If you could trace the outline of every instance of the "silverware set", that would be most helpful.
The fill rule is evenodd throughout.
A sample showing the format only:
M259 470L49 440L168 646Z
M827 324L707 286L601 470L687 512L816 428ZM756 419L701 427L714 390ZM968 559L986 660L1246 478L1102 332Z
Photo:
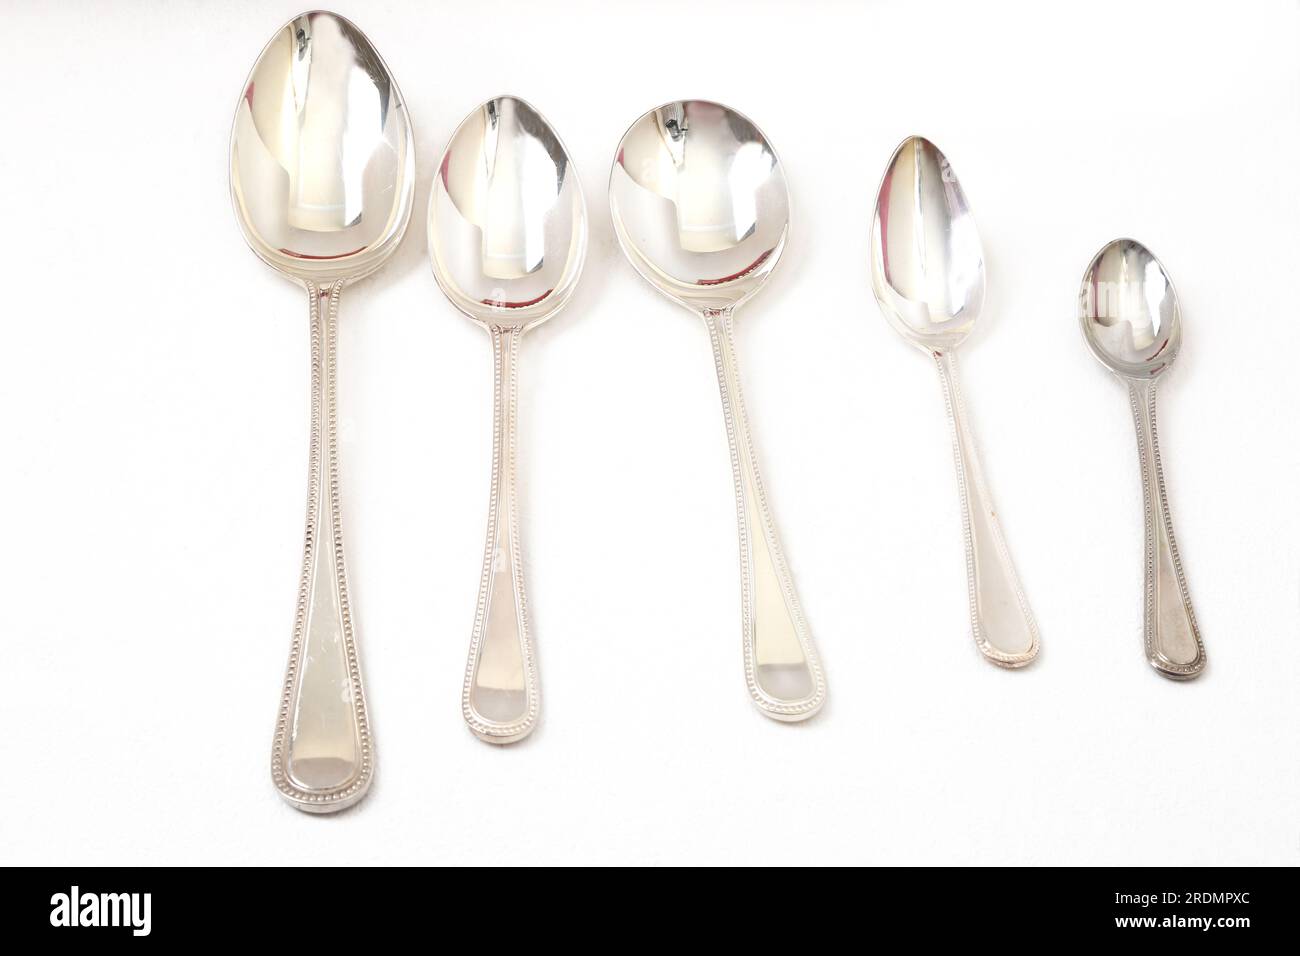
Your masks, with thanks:
M373 781L374 753L345 571L337 432L336 349L340 298L347 285L376 271L397 248L410 221L415 181L414 143L405 103L391 74L370 41L344 17L320 11L298 16L275 34L255 63L237 106L231 144L231 192L244 238L261 259L307 291L311 337L311 441L305 546L292 641L273 742L272 778L281 795L299 810L328 814L357 802ZM717 102L671 101L640 116L619 141L609 181L610 212L620 248L654 289L701 317L713 352L733 473L739 534L743 670L749 694L761 713L780 721L807 720L826 702L826 678L797 597L764 488L743 397L734 343L736 310L762 287L785 249L790 203L784 170L769 140L750 118ZM539 721L540 693L523 576L516 449L518 371L524 334L565 307L580 280L587 247L587 212L578 176L560 138L542 115L522 99L501 95L479 106L458 126L438 165L427 212L428 245L436 284L455 307L487 331L493 355L493 453L486 541L462 695L463 717L474 735L502 745L525 738ZM986 291L983 253L969 203L945 155L929 141L913 136L897 147L880 185L870 234L870 282L885 320L937 366L949 417L963 521L972 634L983 657L1004 668L1022 668L1037 656L1040 638L986 486L958 380L956 350L975 325ZM1175 544L1156 434L1155 386L1180 346L1180 313L1169 274L1142 244L1121 238L1103 248L1086 269L1078 315L1090 351L1126 385L1137 431L1146 516L1144 643L1148 662L1163 676L1184 679L1200 675L1206 660Z

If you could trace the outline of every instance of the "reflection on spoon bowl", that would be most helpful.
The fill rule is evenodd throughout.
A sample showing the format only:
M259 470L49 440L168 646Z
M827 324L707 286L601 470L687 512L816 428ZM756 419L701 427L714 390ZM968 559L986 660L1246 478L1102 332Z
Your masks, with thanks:
M262 52L247 81L235 115L230 164L232 197L246 239L255 252L276 269L291 277L320 283L340 278L353 281L375 270L397 247L411 215L414 181L414 155L410 122L397 86L369 40L349 20L320 11L301 15L279 30Z
M549 123L527 102L509 95L488 100L466 118L452 136L434 181L429 207L428 238L435 277L444 293L463 313L483 325L528 330L560 310L574 291L584 262L587 238L586 213L580 183L562 143Z
M872 286L884 315L903 338L925 351L955 348L968 336L980 312L985 292L985 274L981 242L964 192L945 155L929 139L913 136L903 142L894 152L879 189L872 231Z
M765 136L747 117L720 104L699 100L669 103L643 115L625 134L615 159L609 185L611 213L621 247L639 273L664 294L693 310L733 308L757 291L780 257L788 228L789 198L784 172Z
M1120 375L1153 377L1168 367L1176 357L1181 341L1180 311L1175 290L1159 260L1142 243L1122 237L1106 245L1089 264L1081 284L1079 313L1084 336L1093 353L1104 365Z

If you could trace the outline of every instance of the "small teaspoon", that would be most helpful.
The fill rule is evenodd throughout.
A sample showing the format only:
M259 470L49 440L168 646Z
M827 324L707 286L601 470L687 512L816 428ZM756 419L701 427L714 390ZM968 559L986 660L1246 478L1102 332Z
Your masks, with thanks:
M1164 677L1185 680L1200 676L1207 663L1206 654L1195 619L1173 531L1157 435L1156 390L1160 375L1174 362L1181 344L1180 308L1174 287L1161 262L1144 246L1133 239L1119 238L1103 247L1088 266L1080 287L1079 318L1083 335L1093 355L1126 386L1136 428L1144 499L1144 647L1149 664Z

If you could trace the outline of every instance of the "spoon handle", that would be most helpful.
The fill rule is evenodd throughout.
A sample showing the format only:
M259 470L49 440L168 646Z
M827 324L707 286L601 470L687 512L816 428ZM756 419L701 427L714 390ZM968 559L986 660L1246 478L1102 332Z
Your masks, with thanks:
M472 732L484 741L500 744L515 742L527 736L536 726L540 704L536 667L529 635L520 542L516 480L517 361L522 329L490 327L495 371L492 479L487 534L480 587L462 695L462 714Z
M309 487L304 554L291 648L273 743L272 779L282 796L297 809L318 813L334 812L361 800L372 781L374 753L347 590L341 521L336 391L336 350L338 310L343 281L325 286L307 283L311 330L311 421Z
M955 354L951 351L935 351L935 357L943 386L951 429L963 518L970 610L973 636L981 653L991 662L1007 668L1023 667L1034 659L1039 651L1039 633L1005 542L983 475L959 384Z
M737 501L742 585L742 630L745 676L751 697L762 714L781 721L801 721L813 716L825 703L826 685L816 648L806 626L765 497L745 412L733 340L733 316L729 310L703 313L711 339L730 449Z
M1156 381L1128 381L1130 401L1137 433L1144 499L1145 532L1144 589L1144 646L1148 661L1161 675L1174 679L1194 679L1204 670L1207 659L1195 619L1177 548L1165 487L1157 433L1156 404Z

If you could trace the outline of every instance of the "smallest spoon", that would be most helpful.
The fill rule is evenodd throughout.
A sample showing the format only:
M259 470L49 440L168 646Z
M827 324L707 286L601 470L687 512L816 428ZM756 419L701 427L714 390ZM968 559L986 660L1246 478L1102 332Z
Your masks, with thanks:
M1144 502L1145 530L1144 647L1149 664L1163 676L1184 681L1201 675L1207 660L1192 608L1173 531L1157 437L1156 388L1159 376L1173 363L1181 343L1180 309L1174 287L1162 264L1143 244L1123 237L1106 245L1094 258L1083 275L1078 311L1083 335L1094 356L1127 387L1137 433Z

